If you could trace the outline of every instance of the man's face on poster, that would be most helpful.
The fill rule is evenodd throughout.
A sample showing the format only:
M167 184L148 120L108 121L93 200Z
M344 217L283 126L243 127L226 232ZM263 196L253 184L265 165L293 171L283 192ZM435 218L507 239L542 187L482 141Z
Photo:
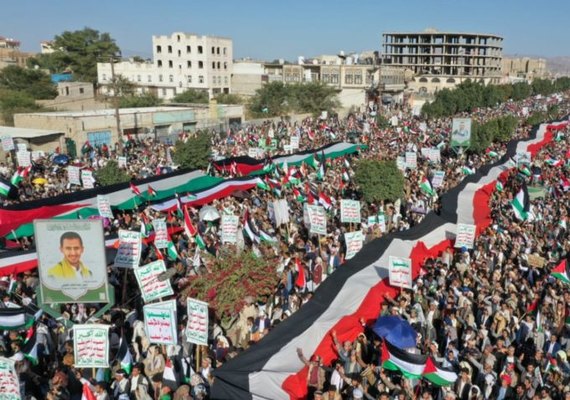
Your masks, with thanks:
M66 261L73 266L77 266L80 262L81 257L83 253L84 249L83 245L79 239L73 238L75 239L64 239L60 250L63 254Z

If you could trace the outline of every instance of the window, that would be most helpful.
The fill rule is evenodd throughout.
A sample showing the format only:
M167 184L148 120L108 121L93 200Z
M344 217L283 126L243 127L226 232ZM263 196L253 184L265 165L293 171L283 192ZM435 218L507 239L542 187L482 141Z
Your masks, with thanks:
M192 82L192 77L190 74L187 78L187 81L190 85Z
M212 69L215 69L216 67L216 63L214 62L212 62Z
M220 69L221 65L221 63L219 62L217 62L217 69Z
M79 92L80 94L84 94L84 88L79 88Z
M436 77L432 78L432 83L440 83L440 79Z
M198 67L199 69L203 69L204 65L203 61L199 61L198 63Z
M366 76L366 83L367 85L372 83L373 77L373 75L369 73Z
M186 47L186 51L187 53L191 53L191 46L187 45Z
M177 35L177 41L180 42L180 35Z
M157 45L156 47L156 51L159 55L161 53L162 49L160 45Z
M147 82L151 83L152 81L152 77L153 76L149 75L147 77Z
M345 77L345 84L351 85L354 84L354 75L352 74L346 74Z
M173 75L169 75L169 82L173 82L174 78Z
M211 49L211 53L214 54L215 54L215 47L212 47Z
M205 76L201 75L199 77L199 83L202 84L204 83L204 77Z
M428 79L424 77L423 77L419 79L419 82L426 83L424 82L428 82Z
M137 82L141 82L141 75L137 75Z
M192 66L192 65L191 61L187 61L187 68L191 68Z
M106 74L102 74L102 80L105 81L107 80Z
M226 75L224 78L224 84L227 85L228 83L228 78Z
M178 50L178 57L181 57L181 50Z
M183 84L180 80L179 85L179 87L182 88Z
M163 82L163 76L161 73L159 76L159 82Z
M224 62L224 70L227 70L227 62Z
M161 68L162 66L162 60L157 60L157 67Z
M448 78L446 82L449 83L455 83L455 79L453 78Z
M168 63L169 68L173 68L173 61L171 60L169 60Z
M168 89L164 88L162 90L162 95L165 96L166 96L167 92L167 90Z
M214 75L212 78L212 82L215 86L216 82L216 78Z
M217 47L216 50L216 54L219 55L220 55L220 47Z
M218 85L221 85L222 80L220 75L219 77L218 75L217 81Z
M69 86L66 86L65 89L65 95L68 96L69 96Z
M357 74L355 75L354 76L354 83L360 85L362 84L362 76L361 74Z
M202 46L198 46L198 54L203 54L203 48Z
M172 53L172 47L170 44L168 47L168 53Z
M224 46L223 51L223 55L226 55L227 51L227 50Z

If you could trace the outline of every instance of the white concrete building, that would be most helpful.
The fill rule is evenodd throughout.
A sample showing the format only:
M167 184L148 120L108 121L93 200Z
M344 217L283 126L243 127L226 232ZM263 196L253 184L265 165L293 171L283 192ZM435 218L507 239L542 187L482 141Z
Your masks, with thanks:
M171 35L153 36L153 62L137 62L133 60L120 62L114 65L115 75L121 75L137 85L140 91L153 91L159 98L171 99L176 95L189 89L206 90L212 98L218 93L231 93L231 80L233 53L233 41L228 38L209 36L201 36L194 34L176 32ZM98 81L104 87L110 83L112 78L111 63L98 63Z

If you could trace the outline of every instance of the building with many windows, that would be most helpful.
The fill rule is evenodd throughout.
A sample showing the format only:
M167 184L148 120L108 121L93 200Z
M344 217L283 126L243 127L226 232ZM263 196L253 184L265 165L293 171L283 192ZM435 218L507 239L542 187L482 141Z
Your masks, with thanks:
M502 61L502 65L503 81L507 82L521 80L531 80L535 78L545 78L547 75L546 60L542 58L533 58L525 57L509 58L505 57Z
M444 88L451 88L467 79L492 84L500 83L501 77L502 45L504 38L491 34L447 32L439 32L435 30L427 30L423 32L391 32L383 34L383 62L396 67L400 67L410 70L414 76L412 81L407 85L417 93L431 93Z
M153 61L138 61L132 60L119 62L114 64L114 74L123 76L133 83L137 85L139 91L150 91L156 94L159 98L170 99L188 89L206 90L212 98L218 93L231 93L231 80L233 52L233 43L231 39L213 36L202 36L194 34L177 32L172 35L152 36L153 52ZM110 63L98 63L98 82L104 86L103 92L108 91L108 86L111 82L113 73Z

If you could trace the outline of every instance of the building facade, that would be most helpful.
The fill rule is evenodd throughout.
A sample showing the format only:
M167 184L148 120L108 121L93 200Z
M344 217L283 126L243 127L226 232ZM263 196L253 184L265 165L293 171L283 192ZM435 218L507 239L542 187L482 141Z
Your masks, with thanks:
M503 38L492 34L445 32L440 32L433 30L428 30L424 32L413 32L405 33L391 32L383 34L383 61L393 66L408 69L413 73L414 77L408 87L419 93L431 93L444 88L451 88L467 79L480 82L495 84L500 83L501 77L502 48Z
M33 56L33 54L25 52L20 51L20 42L17 40L0 36L0 69L1 69L7 66L13 66L26 67L27 60Z
M546 60L541 58L531 58L527 57L513 58L504 57L502 61L502 69L503 77L507 78L507 82L511 78L521 78L524 80L531 80L535 78L545 78L547 75L547 71Z
M153 36L153 61L139 62L134 60L119 62L114 65L114 74L123 76L136 85L139 92L148 91L155 93L159 98L169 99L189 89L206 90L212 98L218 93L231 93L231 77L233 62L233 41L228 38L209 36L203 36L186 33L176 32L171 35ZM111 83L113 72L110 63L98 63L98 82L103 85L103 91L108 92L107 86Z

